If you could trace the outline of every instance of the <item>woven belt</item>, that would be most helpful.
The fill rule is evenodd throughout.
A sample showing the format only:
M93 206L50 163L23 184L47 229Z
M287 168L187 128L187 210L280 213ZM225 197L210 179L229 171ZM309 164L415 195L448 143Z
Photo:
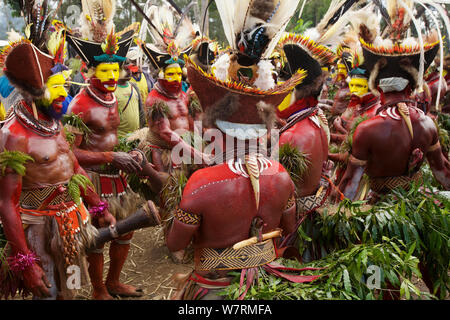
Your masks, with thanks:
M411 182L419 181L422 177L422 172L418 171L412 177L406 176L400 176L390 177L376 178L370 179L370 188L375 192L389 191L398 187L402 187L403 189L407 189Z
M195 259L195 270L227 270L249 268L260 266L272 262L276 257L276 251L272 239L268 240L244 247L235 251L232 247L223 249L207 248L203 248L200 253L200 259Z
M56 189L61 186L57 185L55 186L50 186L42 188L31 189L27 190L22 190L19 202L21 207L33 209L37 209ZM67 185L65 185L66 189L65 191L54 198L48 205L57 205L61 203L73 201L67 190Z

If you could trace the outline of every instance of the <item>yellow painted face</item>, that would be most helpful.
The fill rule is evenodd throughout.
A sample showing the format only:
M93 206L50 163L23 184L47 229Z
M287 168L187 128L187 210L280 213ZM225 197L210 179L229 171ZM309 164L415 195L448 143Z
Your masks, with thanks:
M337 66L337 71L338 75L342 75L346 77L347 75L347 69L344 64L342 64L338 63Z
M46 85L50 94L50 96L45 98L44 101L45 99L46 104L50 105L56 100L63 100L67 97L67 93L64 87L64 86L66 82L64 77L60 74L55 74L57 75L50 76L47 81Z
M111 92L116 90L116 83L119 79L120 69L119 65L116 61L115 63L101 63L96 67L95 72L95 77L99 79L102 84L104 83L105 88L109 91L111 91Z
M351 93L360 97L368 93L368 80L363 78L352 78L349 84L349 89Z
M182 70L180 66L174 66L172 67L167 67L164 71L164 79L168 81L168 82L172 82L176 81L177 82L181 82L182 80Z

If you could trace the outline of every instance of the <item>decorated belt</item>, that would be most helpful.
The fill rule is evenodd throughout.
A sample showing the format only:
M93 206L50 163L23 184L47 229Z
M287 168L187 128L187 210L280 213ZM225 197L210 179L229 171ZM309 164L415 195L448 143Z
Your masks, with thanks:
M375 192L379 192L386 191L394 189L398 187L402 187L403 189L407 189L411 182L418 181L422 179L422 171L417 171L414 175L410 176L397 176L391 177L375 178L371 178L369 184L370 182L370 188Z
M124 176L119 173L120 172L114 173L101 173L94 171L86 170L89 176L95 187L96 192L103 198L108 198L112 197L121 196L125 194L128 186L127 182Z
M322 206L326 199L330 191L329 188L329 182L322 177L320 185L324 187L322 188L319 187L319 191L314 194L308 196L302 197L297 198L297 210L298 214L303 214L311 212Z
M264 265L273 261L276 257L276 252L272 239L268 239L268 240L247 246L236 250L231 247L219 249L213 248L202 248L200 254L200 258L195 260L195 269L200 271L217 270L226 270L250 268Z
M61 185L50 186L41 188L22 190L19 201L20 206L26 208L32 209L36 209L40 207L42 203L56 191ZM65 191L59 194L52 199L47 205L57 205L65 202L69 202L73 201L72 197L69 194L67 190L67 185L63 185L66 189Z

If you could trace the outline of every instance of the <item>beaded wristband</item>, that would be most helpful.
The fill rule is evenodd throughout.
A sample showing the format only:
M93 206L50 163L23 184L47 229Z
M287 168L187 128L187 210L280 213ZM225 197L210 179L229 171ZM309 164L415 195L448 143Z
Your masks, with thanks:
M101 201L97 206L94 206L89 209L89 212L93 218L101 217L104 216L105 209L106 211L108 207L108 203L106 202Z
M39 260L39 259L34 252L31 252L27 254L18 253L14 256L6 258L9 265L9 268L14 272L18 272L22 271L31 266L37 261Z

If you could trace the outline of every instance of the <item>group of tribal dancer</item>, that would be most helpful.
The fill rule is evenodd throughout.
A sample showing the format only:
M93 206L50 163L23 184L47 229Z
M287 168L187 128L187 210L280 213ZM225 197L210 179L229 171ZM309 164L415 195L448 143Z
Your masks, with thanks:
M286 269L274 260L282 256L303 260L293 252L297 230L305 218L313 219L318 208L335 204L345 199L374 202L394 188L406 187L422 178L420 168L427 161L435 178L446 190L450 189L450 166L447 151L440 147L435 111L450 112L450 56L445 55L445 34L436 25L450 26L446 10L436 1L377 1L334 0L320 22L300 35L286 31L300 0L215 0L228 45L221 45L188 17L189 8L182 10L171 1L132 2L144 19L119 32L113 22L116 6L113 0L83 0L79 28L72 29L55 19L55 12L49 11L47 1L20 0L21 9L27 25L24 35L3 49L0 61L5 79L11 87L9 95L1 100L6 113L0 125L0 217L3 236L7 240L0 275L0 296L32 295L34 299L74 299L77 291L66 284L76 265L84 285L92 285L92 299L107 300L117 297L141 297L143 290L120 281L121 271L127 259L134 230L144 227L162 227L166 247L174 262L185 263L188 250L193 249L193 272L176 277L179 287L171 299L222 299L217 293L231 283L230 271L238 271L250 279L260 267L282 277ZM109 235L109 268L104 279L104 244L99 234L106 231ZM215 136L214 149L200 148L191 140L200 135L202 147L208 136ZM83 61L77 71L68 68L69 57ZM330 149L351 141L351 148ZM182 194L166 192L182 188ZM72 99L68 104L68 86Z

